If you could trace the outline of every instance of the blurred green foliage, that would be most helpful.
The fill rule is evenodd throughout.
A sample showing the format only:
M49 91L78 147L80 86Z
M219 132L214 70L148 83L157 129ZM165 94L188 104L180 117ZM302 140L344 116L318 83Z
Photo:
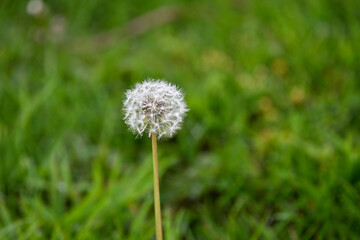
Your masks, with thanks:
M357 239L360 235L360 116L360 0L307 0L303 1L267 0L156 1L74 0L23 1L1 0L0 5L0 239L152 239L154 235L151 152L150 140L146 137L137 140L124 124L121 110L125 90L147 77L164 78L184 89L190 110L180 133L172 140L159 143L161 195L165 238L171 239Z

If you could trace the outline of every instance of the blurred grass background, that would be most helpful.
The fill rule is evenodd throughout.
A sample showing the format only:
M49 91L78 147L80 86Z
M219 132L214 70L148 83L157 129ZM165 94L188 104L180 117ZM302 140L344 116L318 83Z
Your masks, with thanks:
M154 239L151 147L149 138L136 139L123 122L122 105L125 90L147 77L164 78L184 89L190 110L180 133L173 139L159 144L161 194L165 239L357 239L360 235L360 162L359 152L360 134L360 0L313 0L297 1L275 0L146 1L84 0L40 1L0 0L0 239Z

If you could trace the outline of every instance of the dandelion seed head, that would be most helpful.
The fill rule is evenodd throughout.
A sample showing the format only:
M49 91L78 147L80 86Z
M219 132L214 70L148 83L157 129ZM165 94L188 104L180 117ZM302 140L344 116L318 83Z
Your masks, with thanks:
M156 134L158 138L167 138L171 137L180 129L185 115L188 110L184 100L184 95L176 86L161 80L149 79L136 85L135 88L127 91L123 109L125 114L124 120L131 130L141 136L144 132L148 132L149 138L153 132Z

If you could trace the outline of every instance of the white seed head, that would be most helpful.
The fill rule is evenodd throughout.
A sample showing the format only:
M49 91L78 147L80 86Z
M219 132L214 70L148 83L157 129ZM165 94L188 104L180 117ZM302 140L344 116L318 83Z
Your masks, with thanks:
M149 79L136 85L135 88L127 91L123 109L125 113L124 119L132 131L141 135L146 131L147 131L150 137L152 133L155 133L159 139L171 137L181 128L183 118L188 110L184 100L184 95L176 86L161 80Z

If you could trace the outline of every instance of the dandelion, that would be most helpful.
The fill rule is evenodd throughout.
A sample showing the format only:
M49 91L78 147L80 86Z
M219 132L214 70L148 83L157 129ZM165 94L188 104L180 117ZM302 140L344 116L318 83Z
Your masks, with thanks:
M124 120L131 130L141 136L146 132L152 137L153 166L154 178L154 204L155 212L156 234L157 240L162 240L162 231L161 216L160 197L158 169L157 138L170 138L180 129L185 115L188 110L184 100L183 94L176 86L161 80L148 79L148 80L136 85L135 88L126 92L126 99L124 102L124 109L125 115Z
M188 110L184 100L183 93L175 86L164 81L149 79L140 84L137 84L135 88L126 92L126 99L124 103L125 121L133 132L137 133L141 136L147 130L149 137L154 133L159 139L172 137L181 127L184 115Z
M30 0L27 5L27 13L30 15L37 17L44 13L45 7L45 5L43 1L41 0Z

